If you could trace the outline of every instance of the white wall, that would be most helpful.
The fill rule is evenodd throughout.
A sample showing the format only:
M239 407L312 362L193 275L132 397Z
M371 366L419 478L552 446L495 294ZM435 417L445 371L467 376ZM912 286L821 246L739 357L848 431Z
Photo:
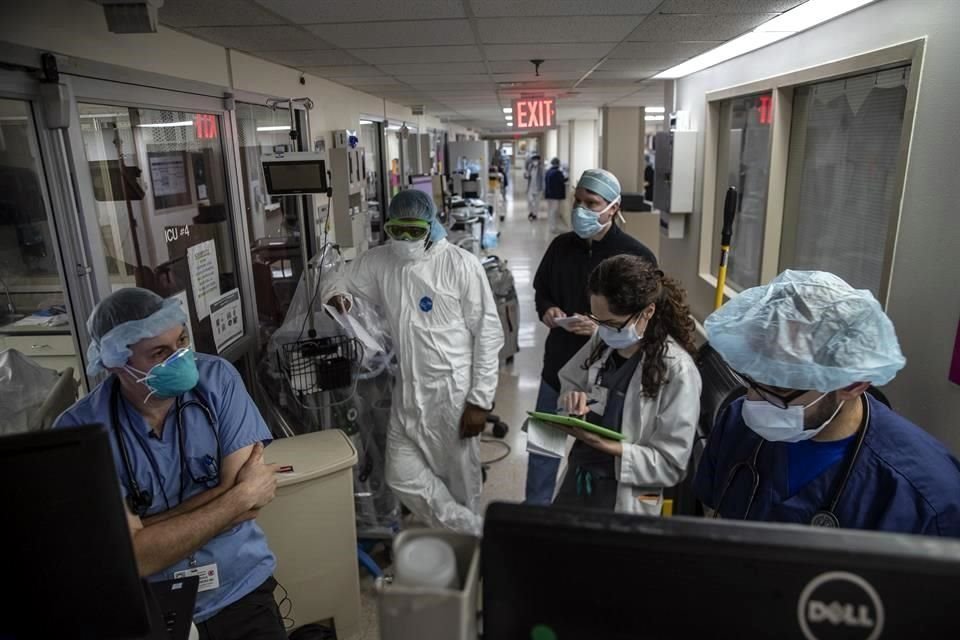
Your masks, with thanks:
M598 144L598 135L597 120L572 120L570 124L570 175L571 183L576 183L583 171L599 167Z
M601 166L617 176L624 192L633 192L642 191L642 185L644 165L643 161L644 131L643 109L639 107L610 107L603 109L603 124L604 134L602 139Z
M558 129L552 129L546 131L544 135L544 153L543 157L545 162L549 163L551 159L558 156Z
M561 165L569 167L570 159L570 121L561 122L557 130L557 154L561 161Z
M681 278L687 288L695 315L702 320L712 307L713 289L697 275L702 195L705 93L875 50L921 37L928 37L922 69L912 69L912 74L922 72L887 311L896 327L908 365L886 390L896 409L960 452L960 430L955 427L960 408L960 388L946 379L960 312L960 280L957 276L956 258L960 240L960 225L956 213L956 168L960 162L960 128L956 108L960 87L957 63L960 58L960 4L954 0L883 0L792 38L677 81L677 108L691 111L693 127L700 132L695 208L684 240L662 240L660 258L666 270Z

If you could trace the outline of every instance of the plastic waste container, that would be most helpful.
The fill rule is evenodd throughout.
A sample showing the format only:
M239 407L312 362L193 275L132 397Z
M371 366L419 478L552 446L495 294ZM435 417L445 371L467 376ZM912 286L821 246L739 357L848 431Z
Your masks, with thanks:
M277 556L276 580L287 590L292 606L289 616L295 622L294 627L333 618L339 637L349 637L359 631L360 602L352 467L357 463L357 452L349 438L340 430L333 429L276 440L265 450L265 461L293 467L293 471L280 474L276 499L261 511L257 521L266 533L270 547Z

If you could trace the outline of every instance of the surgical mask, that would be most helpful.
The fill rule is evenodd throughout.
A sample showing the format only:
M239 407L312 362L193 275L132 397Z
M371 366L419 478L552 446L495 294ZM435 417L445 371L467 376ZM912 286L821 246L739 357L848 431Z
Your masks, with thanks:
M809 429L805 429L805 410L811 407L829 394L824 394L812 402L806 405L789 405L785 410L777 407L764 400L745 400L742 409L742 416L745 423L750 429L765 440L772 442L788 442L793 443L807 440L816 436L836 417L843 405L842 401L830 417L817 427Z
M390 245L392 253L399 259L403 261L410 261L422 259L426 252L426 243L423 241L401 241L393 240Z
M154 395L161 398L174 398L195 388L199 380L199 374L196 364L194 352L188 348L182 348L175 352L164 361L154 366L146 373L128 365L123 368L139 383L144 384L150 391L144 402Z
M642 334L637 333L636 323L632 323L629 327L624 328L619 331L601 324L599 328L599 335L602 341L611 348L620 350L629 348L637 344L642 338Z
M574 206L572 213L572 226L575 233L582 239L589 239L599 234L611 225L613 221L609 221L605 224L599 223L599 218L619 201L619 197L599 212L595 212L581 205Z

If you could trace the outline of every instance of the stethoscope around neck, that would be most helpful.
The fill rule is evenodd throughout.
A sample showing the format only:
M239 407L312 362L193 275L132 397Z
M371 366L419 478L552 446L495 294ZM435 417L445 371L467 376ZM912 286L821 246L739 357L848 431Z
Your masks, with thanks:
M825 507L818 509L812 517L809 525L827 528L840 528L840 522L836 512L860 453L870 422L870 406L865 397L860 397L865 411L852 454L849 457L845 468L840 476L840 481L830 500ZM720 517L723 502L738 473L745 468L751 475L752 487L749 499L742 520L747 520L757 495L760 482L760 476L757 467L760 452L766 441L761 438L753 450L752 454L747 460L739 462L731 468L717 503L713 518Z
M219 473L222 462L222 449L212 410L199 395L197 400L183 401L182 397L176 398L176 424L181 470L181 483L179 499L182 503L185 489L184 475L188 475L193 482L203 485L219 479ZM203 412L214 435L216 443L216 458L209 457L211 463L208 468L208 473L200 477L196 477L186 460L186 436L182 422L183 410L191 406L196 406ZM119 414L120 396L120 380L115 378L111 392L111 421L127 477L128 490L127 503L131 511L139 517L144 517L152 505L154 500L152 492L140 486L134 473L133 467L120 424ZM159 481L160 477L159 469L155 460L148 448L144 446L138 436L137 441L146 455L151 466ZM164 499L168 509L172 506L164 491Z

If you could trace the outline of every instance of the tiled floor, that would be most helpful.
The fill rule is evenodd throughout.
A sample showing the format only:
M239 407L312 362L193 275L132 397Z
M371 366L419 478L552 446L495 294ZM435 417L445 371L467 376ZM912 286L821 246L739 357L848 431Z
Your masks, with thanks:
M505 454L504 442L512 448L506 458L490 466L482 497L482 508L496 500L523 501L526 472L526 437L520 430L528 410L534 407L539 384L543 353L547 330L537 319L534 304L533 278L540 260L553 236L548 232L545 205L541 203L540 218L535 222L528 221L526 199L521 191L506 200L506 220L498 226L501 232L499 248L488 252L506 260L514 276L520 306L519 351L511 365L501 370L495 411L511 428L504 441L482 442L481 447L482 460L491 460ZM378 640L380 636L373 579L361 569L361 601L362 611L360 640Z

